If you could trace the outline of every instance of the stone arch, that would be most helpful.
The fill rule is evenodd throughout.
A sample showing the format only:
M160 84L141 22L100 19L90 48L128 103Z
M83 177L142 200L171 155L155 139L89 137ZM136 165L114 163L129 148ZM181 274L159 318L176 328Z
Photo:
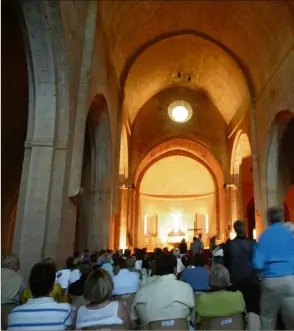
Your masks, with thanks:
M89 130L90 152L90 166L89 191L84 203L88 206L87 233L87 243L89 248L96 250L108 247L110 233L110 229L112 193L112 173L111 169L112 155L112 147L110 121L106 100L103 95L96 95L92 101L88 115L86 128Z
M252 158L251 145L249 140L248 135L241 130L239 130L236 135L233 146L231 158L230 174L231 180L230 186L231 198L231 207L232 205L231 214L231 221L232 223L238 219L242 219L247 216L244 208L248 202L244 201L243 202L242 181L241 167L244 160L247 159L252 162ZM252 197L250 197L249 200L253 198L253 188L252 186ZM242 205L245 204L245 206Z
M294 121L294 113L287 110L285 110L278 113L273 120L264 146L264 155L262 167L262 180L263 212L264 226L267 226L267 221L266 217L268 208L275 206L283 206L284 195L291 184L291 179L289 179L289 183L282 183L280 175L281 161L281 145L282 139L287 129L287 126Z
M55 197L57 192L51 189L54 178L60 182L59 192L63 190L62 184L66 173L61 170L58 174L55 168L64 169L61 164L65 162L68 138L69 114L69 86L67 72L65 43L59 3L33 0L21 1L18 11L21 22L23 38L25 45L29 80L29 104L28 125L18 207L13 243L13 250L20 255L25 274L29 269L31 264L39 260L46 254L48 239L52 245L52 251L55 257L58 238L54 232L53 241L47 237L53 226L55 233L60 228L48 220L52 212L50 204L54 205L54 212L61 211L62 199L55 206L55 201L51 199L50 194L54 191ZM34 234L30 230L30 223L36 224Z
M199 142L181 138L177 138L165 142L157 146L145 156L138 167L134 177L134 185L137 193L138 189L138 185L145 171L157 160L171 153L175 153L178 155L189 155L205 166L211 173L215 181L217 201L217 219L216 226L218 234L222 237L227 236L226 229L227 222L226 199L226 193L224 187L225 180L223 171L218 160L214 156L206 146Z

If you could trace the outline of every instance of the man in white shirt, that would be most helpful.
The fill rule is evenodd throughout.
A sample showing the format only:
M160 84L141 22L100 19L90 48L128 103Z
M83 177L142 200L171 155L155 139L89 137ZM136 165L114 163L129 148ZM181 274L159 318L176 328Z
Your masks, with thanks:
M176 259L173 255L169 254L167 255L163 255L156 260L156 275L153 281L146 284L139 290L134 299L131 318L134 321L140 320L141 328L150 323L155 323L155 330L164 325L159 323L171 323L166 325L179 326L175 329L185 329L184 324L188 325L188 319L191 313L192 308L195 306L194 293L190 285L178 280L175 275L177 263ZM181 325L177 325L175 324L181 321Z
M33 299L29 299L25 304L14 308L8 317L8 330L65 330L73 327L73 323L75 316L75 309L68 303L56 303L53 298L50 297L50 293L53 288L55 280L55 268L53 265L46 263L37 263L32 269L29 281L29 284Z
M140 275L139 273L135 271L131 271L127 269L127 265L126 260L122 258L118 258L115 262L115 275L113 278L114 288L112 294L113 296L117 296L136 293L139 289L140 285Z

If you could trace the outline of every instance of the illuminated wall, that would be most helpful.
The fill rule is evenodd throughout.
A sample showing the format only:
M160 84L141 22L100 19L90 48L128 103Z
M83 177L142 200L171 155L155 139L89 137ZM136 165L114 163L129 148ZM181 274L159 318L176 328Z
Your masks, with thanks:
M166 247L167 243L178 242L184 237L172 237L167 235L172 231L176 232L181 231L185 233L185 237L188 242L192 241L194 234L194 223L198 228L202 228L198 232L203 234L207 233L206 238L211 234L216 233L216 200L214 182L208 170L200 163L187 157L181 156L171 156L157 162L148 169L143 178L140 188L138 222L138 246L150 249L156 247ZM154 233L149 234L148 227ZM154 226L154 222L158 223Z

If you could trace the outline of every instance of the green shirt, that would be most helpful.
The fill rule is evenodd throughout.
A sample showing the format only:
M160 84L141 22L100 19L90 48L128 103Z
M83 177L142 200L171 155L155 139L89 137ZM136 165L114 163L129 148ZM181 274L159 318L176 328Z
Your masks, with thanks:
M245 310L245 304L242 293L238 291L237 292L221 291L211 293L207 294L201 294L196 300L196 304L195 308L197 315L197 323L203 318L218 317L228 316L239 313L243 313Z

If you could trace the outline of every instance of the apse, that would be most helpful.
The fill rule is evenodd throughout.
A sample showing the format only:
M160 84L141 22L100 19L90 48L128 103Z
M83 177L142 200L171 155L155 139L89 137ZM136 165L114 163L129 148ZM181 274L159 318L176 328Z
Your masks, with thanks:
M208 169L198 161L190 157L179 155L173 155L161 159L149 167L145 173L140 184L139 193L138 232L138 246L152 250L156 247L176 247L183 238L190 243L195 235L202 233L203 235L204 244L208 245L208 241L209 235L216 232L216 194L214 181Z

